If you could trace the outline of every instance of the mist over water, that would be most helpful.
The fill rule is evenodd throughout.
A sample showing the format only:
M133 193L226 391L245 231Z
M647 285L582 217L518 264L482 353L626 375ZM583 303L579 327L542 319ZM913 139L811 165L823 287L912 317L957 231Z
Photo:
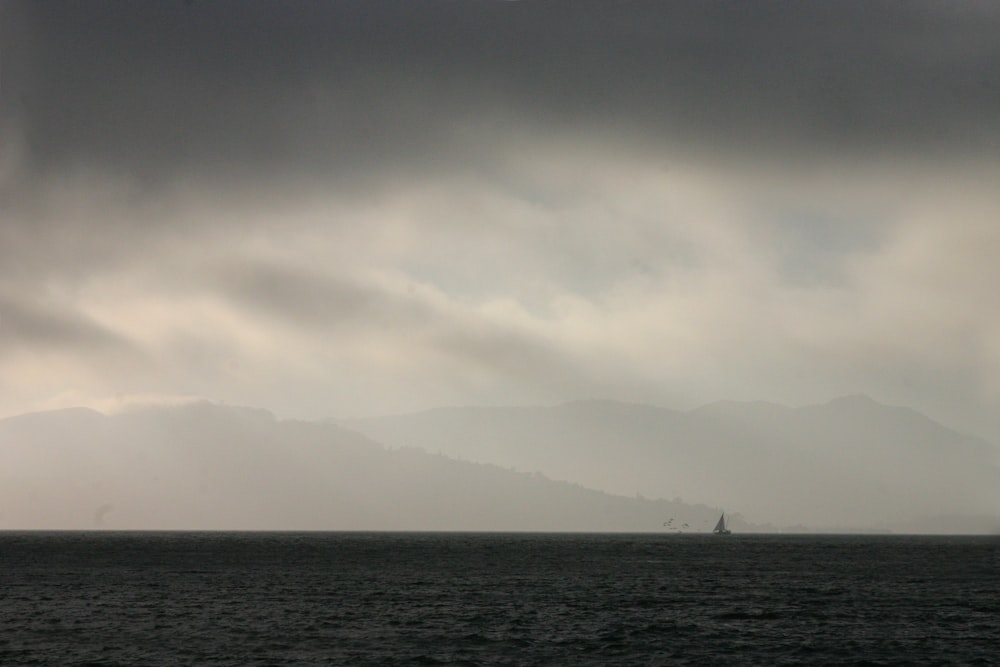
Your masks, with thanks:
M998 644L996 539L751 537L751 533L1000 534L1000 62L1000 4L979 2L665 3L434 1L0 2L0 664L388 664L396 663L623 664L836 662L990 663ZM161 533L148 530L383 531L377 534ZM722 542L706 536L724 510L734 534Z
M138 408L110 416L83 409L36 413L0 421L0 449L7 464L0 472L0 529L413 530L640 532L709 532L723 510L737 532L997 533L1000 473L990 458L991 445L948 430L915 413L856 398L796 409L748 404L718 405L684 413L644 406L592 401L547 408L457 409L340 424L277 419L267 411L199 402L178 406Z
M770 523L772 527L845 532L876 529L898 532L991 532L1000 526L991 518L1000 504L1000 468L996 467L995 449L988 443L947 429L912 410L882 405L866 396L845 396L821 405L791 407L765 403L719 402L686 412L610 401L581 401L550 407L492 408L453 408L346 422L350 427L391 446L408 446L549 475L620 495L677 498L724 507L757 524ZM953 520L960 515L972 519L960 529Z
M62 3L0 0L0 664L427 664L984 663L996 661L1000 515L1000 198L1000 6L981 2L901 3L424 2L196 1ZM984 537L788 537L806 533L980 534ZM379 531L375 533L149 533L153 530ZM707 535L724 511L733 535Z

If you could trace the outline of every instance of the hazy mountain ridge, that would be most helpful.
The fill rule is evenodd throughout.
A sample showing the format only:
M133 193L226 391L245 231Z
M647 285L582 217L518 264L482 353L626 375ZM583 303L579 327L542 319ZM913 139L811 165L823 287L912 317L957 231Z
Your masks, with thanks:
M662 522L674 516L676 529L687 521L690 530L710 528L719 510L661 500L617 496L496 466L466 462L409 448L391 450L355 432L327 423L278 421L267 411L199 403L183 406L136 409L110 417L84 408L32 414L0 420L0 451L6 463L0 473L0 529L212 529L640 531L663 530ZM737 529L750 527L737 517Z
M865 396L846 396L821 405L789 407L766 403L719 402L687 412L601 401L584 401L543 408L457 408L347 422L352 427L392 446L406 445L544 474L613 493L677 498L722 505L755 521L820 530L852 526L860 529L947 532L965 516L999 528L1000 488L1000 471L995 464L997 449L984 441L957 433L908 408L885 406Z

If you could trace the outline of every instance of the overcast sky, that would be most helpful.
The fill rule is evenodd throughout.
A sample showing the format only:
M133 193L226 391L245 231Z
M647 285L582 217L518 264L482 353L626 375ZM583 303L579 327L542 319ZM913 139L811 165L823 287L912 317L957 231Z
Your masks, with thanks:
M607 3L603 2L16 2L0 2L0 415L76 404L108 409L124 403L194 396L267 408L284 417L349 417L459 404L527 404L601 397L684 408L719 399L761 399L799 406L854 392L915 408L953 427L1000 442L1000 11L990 2Z

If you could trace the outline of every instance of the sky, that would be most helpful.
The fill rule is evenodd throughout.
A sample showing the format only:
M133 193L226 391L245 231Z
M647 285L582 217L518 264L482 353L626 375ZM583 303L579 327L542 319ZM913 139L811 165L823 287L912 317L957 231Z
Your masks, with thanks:
M0 415L79 405L111 410L139 402L170 402L194 398L266 408L285 418L345 418L456 405L552 404L582 398L609 398L683 409L726 398L805 405L852 393L915 408L955 429L1000 441L1000 39L1000 6L986 2L379 2L0 2Z

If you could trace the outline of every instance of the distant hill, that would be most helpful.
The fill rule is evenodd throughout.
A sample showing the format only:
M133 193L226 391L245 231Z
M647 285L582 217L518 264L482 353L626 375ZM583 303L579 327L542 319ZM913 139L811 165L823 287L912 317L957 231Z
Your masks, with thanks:
M332 424L275 420L268 412L200 403L178 407L140 409L110 417L83 408L31 414L0 421L0 529L171 529L625 531L664 531L663 523L673 518L670 529L708 529L719 514L715 508L613 495L501 467L460 461L414 449L389 450L359 434ZM750 528L737 517L737 530Z
M810 530L895 530L901 532L965 532L969 525L1000 533L1000 471L996 465L998 449L986 442L954 432L910 409L886 406L864 396L848 396L820 405L793 408L767 403L720 402L687 412L607 401L580 401L552 407L502 408L468 407L437 409L415 414L349 421L345 424L393 447L412 446L454 457L512 467L616 494L674 498L723 506L752 520Z

